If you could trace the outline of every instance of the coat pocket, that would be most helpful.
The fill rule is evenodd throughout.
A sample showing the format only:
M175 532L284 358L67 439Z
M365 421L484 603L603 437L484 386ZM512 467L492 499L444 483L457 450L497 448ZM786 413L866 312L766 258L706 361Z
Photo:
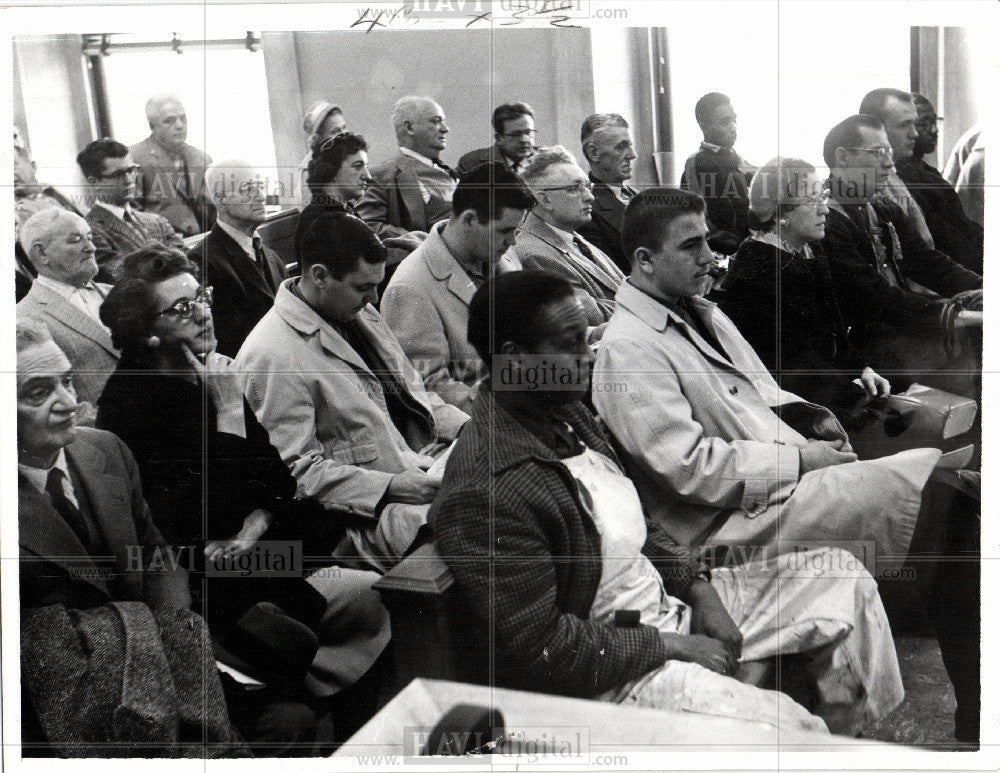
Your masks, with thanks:
M378 457L378 449L375 441L354 444L333 449L327 448L326 455L337 463L351 465L364 465L375 461Z

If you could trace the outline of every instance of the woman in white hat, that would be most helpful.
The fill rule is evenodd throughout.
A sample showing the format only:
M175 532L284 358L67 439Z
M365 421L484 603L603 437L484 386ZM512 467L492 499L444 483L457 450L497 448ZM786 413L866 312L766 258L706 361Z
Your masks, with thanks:
M304 208L310 201L311 195L307 185L307 173L308 165L314 151L329 139L344 132L347 125L340 106L321 100L313 104L303 117L303 130L308 136L308 151L300 163L300 209Z

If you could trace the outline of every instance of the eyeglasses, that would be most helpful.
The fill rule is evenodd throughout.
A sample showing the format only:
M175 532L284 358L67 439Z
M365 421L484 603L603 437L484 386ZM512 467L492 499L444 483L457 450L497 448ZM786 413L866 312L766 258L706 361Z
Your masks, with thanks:
M170 307L160 312L160 316L175 316L182 320L187 320L191 318L194 312L195 303L205 307L211 307L213 299L213 287L207 286L202 288L198 296L193 299L185 299L178 301Z
M829 190L824 190L815 195L798 199L795 206L799 206L810 203L817 212L822 205L826 205L829 201L831 194Z
M877 148L853 147L847 147L844 149L863 152L875 155L880 161L885 160L893 161L894 155L891 147L882 146Z
M114 171L99 175L100 179L116 179L138 174L140 170L140 166L134 163L133 165L121 168Z
M501 136L513 138L529 138L534 139L536 135L536 130L530 129L518 130L520 131L502 133Z
M592 192L594 189L594 184L589 182L581 182L573 183L575 184L546 188L537 189L541 192L554 191L564 191L574 195L582 197L587 192Z

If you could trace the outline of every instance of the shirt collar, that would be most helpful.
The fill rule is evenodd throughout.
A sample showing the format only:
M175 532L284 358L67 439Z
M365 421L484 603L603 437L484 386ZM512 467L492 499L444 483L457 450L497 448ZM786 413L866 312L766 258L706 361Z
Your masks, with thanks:
M94 204L106 210L120 220L124 220L124 215L128 207L122 207L100 200L96 200Z
M399 151L403 154L416 160L428 166L433 167L437 166L433 160L407 147L400 147Z
M546 223L559 237L569 249L576 249L574 242L576 236L575 232L565 230L551 223Z
M256 260L255 252L253 246L252 237L247 235L221 220L216 220L217 225L239 245L249 257ZM257 236L256 230L252 236Z
M627 278L619 287L615 299L619 307L624 307L653 329L659 332L665 331L670 322L679 323L684 323L683 319L674 309L637 288ZM704 318L717 306L703 297L697 296L686 299L686 303L691 312L698 314Z
M18 463L18 470L20 474L27 478L30 483L41 493L45 493L49 473L53 469L60 469L67 480L70 480L68 466L64 448L61 448L58 453L54 464L48 468L39 468Z
M42 286L47 287L61 296L68 299L77 291L83 289L90 289L97 290L93 286L93 282L89 282L81 287L74 286L47 276L39 275L34 281Z
M722 146L717 145L709 142L703 141L700 146L702 150L703 149L708 150L714 153L718 153L723 150Z

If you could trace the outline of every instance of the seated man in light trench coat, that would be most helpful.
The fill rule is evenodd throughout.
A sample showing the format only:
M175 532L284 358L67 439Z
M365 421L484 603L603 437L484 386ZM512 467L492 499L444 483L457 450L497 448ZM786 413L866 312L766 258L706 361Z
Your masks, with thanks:
M628 471L640 495L652 534L658 530L681 545L704 552L715 547L718 559L739 563L826 544L846 548L865 560L877 559L876 575L893 572L915 552L944 559L918 563L919 585L927 600L948 599L948 611L931 609L945 661L957 693L965 728L978 727L979 534L977 509L947 486L948 471L934 471L941 451L924 447L869 461L857 461L843 428L830 412L781 389L730 320L702 296L713 257L707 243L703 199L687 191L661 188L645 191L631 200L623 220L623 245L632 262L632 273L616 294L617 307L605 331L594 367L592 401L623 450ZM863 387L874 397L879 385L867 382Z

